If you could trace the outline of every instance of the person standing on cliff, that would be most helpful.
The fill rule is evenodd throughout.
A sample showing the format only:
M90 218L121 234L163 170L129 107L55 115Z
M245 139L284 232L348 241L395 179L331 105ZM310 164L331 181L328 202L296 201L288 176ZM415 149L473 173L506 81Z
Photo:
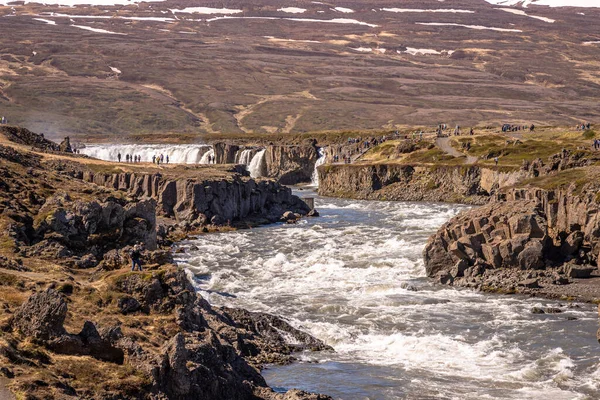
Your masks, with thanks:
M118 158L118 162L121 162L121 156L122 158L121 153L118 153L117 158Z
M141 253L143 250L141 244L137 243L134 247L132 252L131 253L132 268L131 271L135 271L136 269L136 265L139 269L139 271L142 271L141 257Z
M495 166L498 166L498 161L499 161L498 157L496 157L494 158Z

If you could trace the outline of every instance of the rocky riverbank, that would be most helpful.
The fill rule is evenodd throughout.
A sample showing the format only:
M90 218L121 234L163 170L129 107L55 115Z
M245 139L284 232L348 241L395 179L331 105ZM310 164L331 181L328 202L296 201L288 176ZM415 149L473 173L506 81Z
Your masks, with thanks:
M522 187L506 189L498 193L490 204L462 213L441 227L437 234L431 237L424 251L424 257L427 274L443 283L502 293L520 293L591 302L600 301L600 274L598 270L598 255L600 251L600 228L598 195L597 172L596 166L584 169L567 171ZM552 184L550 188L541 188L546 184ZM580 180L567 180L577 176ZM567 178L566 185L559 184Z
M282 319L272 315L212 307L196 292L184 271L173 265L169 245L174 240L196 232L229 229L238 224L251 224L296 219L310 209L288 189L273 182L255 181L227 167L182 167L159 169L154 167L119 165L71 156L27 131L20 131L21 143L6 135L0 141L0 342L0 373L17 398L164 399L324 399L328 397L291 390L285 394L273 393L259 373L264 363L287 363L293 361L293 352L305 350L332 350L321 342L291 327ZM143 256L144 272L128 272L129 247L138 242L147 244Z

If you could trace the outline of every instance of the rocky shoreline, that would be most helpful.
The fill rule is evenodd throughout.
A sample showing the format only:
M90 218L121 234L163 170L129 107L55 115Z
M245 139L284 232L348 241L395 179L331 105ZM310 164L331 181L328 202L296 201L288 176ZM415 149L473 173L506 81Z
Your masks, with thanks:
M329 397L292 390L284 394L273 392L259 373L265 363L288 363L294 360L293 352L333 350L320 341L294 328L276 316L242 310L211 307L194 289L186 273L173 263L169 244L193 234L283 220L292 222L309 212L310 208L287 188L270 181L254 181L228 166L209 169L185 167L157 172L145 169L127 171L114 165L70 156L41 137L25 130L18 130L0 145L0 228L0 294L0 365L0 377L19 398L160 399L325 399ZM139 242L146 243L143 272L129 272L128 255L132 245Z
M600 223L598 219L597 184L589 182L580 188L574 183L565 188L546 190L535 187L508 189L499 193L488 205L462 213L445 224L429 240L424 251L424 256L427 275L443 283L500 293L520 293L545 297L590 302L600 302L600 274L597 266L600 247Z

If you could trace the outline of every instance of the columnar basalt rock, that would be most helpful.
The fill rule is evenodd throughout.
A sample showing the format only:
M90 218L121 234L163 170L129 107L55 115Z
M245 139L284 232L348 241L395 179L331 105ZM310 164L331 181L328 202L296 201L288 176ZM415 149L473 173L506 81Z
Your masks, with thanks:
M579 189L573 184L567 189L545 190L537 188L514 188L498 193L493 202L485 206L462 213L445 224L429 240L424 251L424 257L427 275L443 282L469 286L490 287L506 290L537 289L541 285L563 285L574 279L588 278L597 268L600 249L600 219L598 215L597 184L589 184ZM526 282L537 276L535 285Z
M173 217L180 221L193 220L201 214L210 219L215 216L219 216L222 221L232 221L239 220L252 215L260 215L273 222L278 220L285 211L293 211L304 215L310 210L306 204L297 197L293 195L291 189L272 181L257 181L236 176L232 179L210 180L181 179L177 180L166 178L159 174L149 175L135 175L126 173L118 174L94 174L89 172L82 175L83 180L107 187L125 191L137 197L148 197L155 198L158 202L158 210L166 216Z

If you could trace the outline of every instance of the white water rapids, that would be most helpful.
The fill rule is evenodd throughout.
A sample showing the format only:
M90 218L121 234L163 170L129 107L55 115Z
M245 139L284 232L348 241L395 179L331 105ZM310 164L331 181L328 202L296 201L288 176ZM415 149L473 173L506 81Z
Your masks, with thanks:
M179 244L188 250L175 256L195 277L197 289L212 304L239 307L276 314L334 347L335 352L299 354L300 362L287 366L268 367L263 373L269 385L284 390L293 387L328 394L337 399L596 399L600 397L600 347L595 337L598 317L593 307L512 296L490 295L435 285L425 278L421 253L428 236L464 207L446 204L354 201L316 197L316 206L323 216L292 225L276 225L241 231L207 235ZM530 313L535 305L560 307L564 313L539 315Z
M208 163L207 153L212 150L212 146L203 144L193 145L176 145L142 144L101 145L90 144L80 149L81 153L98 159L110 161L117 161L119 153L122 156L121 161L125 161L127 154L134 156L141 156L141 162L151 162L153 156L168 155L170 163L184 163L189 164Z

